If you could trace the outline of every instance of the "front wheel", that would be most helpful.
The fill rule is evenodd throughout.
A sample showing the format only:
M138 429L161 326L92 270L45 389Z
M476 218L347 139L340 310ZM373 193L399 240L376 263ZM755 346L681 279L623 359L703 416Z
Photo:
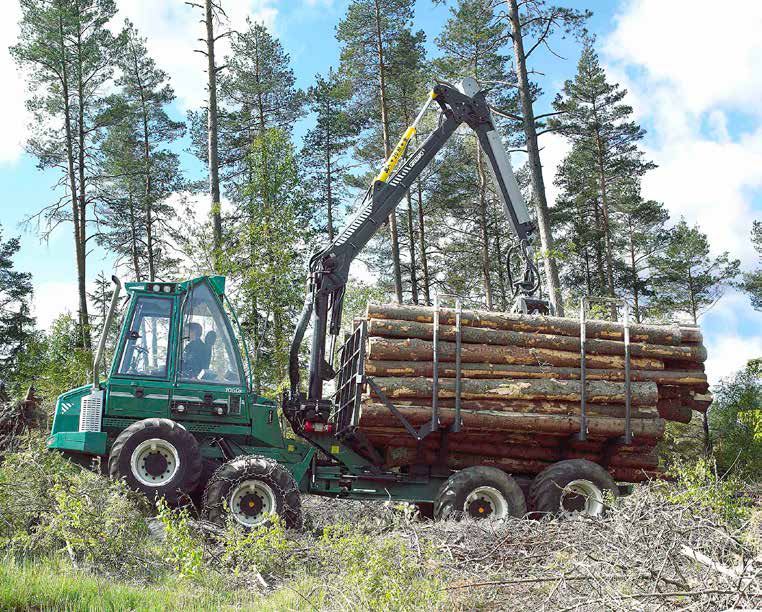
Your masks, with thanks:
M512 517L520 518L526 514L526 502L523 492L515 480L499 469L488 466L477 466L463 469L453 474L441 488L434 505L434 514L436 519L459 519L465 517L480 519L486 518L501 519Z
M109 457L109 472L112 478L123 478L132 488L142 492L152 499L163 497L171 504L176 504L187 498L188 494L194 490L201 475L202 459L195 437L184 428L172 420L160 418L149 418L134 423L121 432L112 446Z
M274 460L261 456L253 455L239 457L224 464L213 474L206 488L204 499L204 511L207 519L218 524L224 524L228 517L244 528L249 529L268 524L274 515L280 516L288 528L299 528L301 524L301 500L297 484L290 472Z

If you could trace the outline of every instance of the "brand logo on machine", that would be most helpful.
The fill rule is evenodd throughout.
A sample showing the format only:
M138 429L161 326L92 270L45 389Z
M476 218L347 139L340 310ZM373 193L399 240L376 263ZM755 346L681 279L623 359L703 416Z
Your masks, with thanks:
M68 402L62 402L61 407L61 413L64 414L68 412L73 406L73 404Z
M409 173L410 169L416 165L424 155L425 150L422 148L394 175L390 181L390 185L397 186L405 176Z
M241 391L241 389L240 388L232 387L227 387L229 388L225 388L225 392L228 393L240 393Z

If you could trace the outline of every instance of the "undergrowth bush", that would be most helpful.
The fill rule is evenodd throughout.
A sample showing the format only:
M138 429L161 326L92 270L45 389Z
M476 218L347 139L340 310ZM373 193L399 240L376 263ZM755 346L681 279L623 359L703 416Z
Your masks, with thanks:
M670 502L683 505L698 512L708 511L716 515L730 527L738 527L748 520L751 515L750 501L741 494L746 484L736 473L719 474L715 461L704 457L693 463L676 463L669 472L677 481L677 486L670 484L662 484L662 489Z
M111 480L71 463L58 453L47 451L42 435L30 435L20 451L7 455L0 466L0 547L15 555L34 556L65 553L75 566L87 567L102 573L118 575L145 575L148 563L146 549L148 532L145 519L150 507L143 497L130 490L123 482Z
M316 550L325 571L339 578L343 596L359 608L377 610L432 609L444 601L442 577L438 562L439 554L431 544L423 544L420 551L414 551L398 536L385 536L364 531L362 525L341 523L326 528L316 544Z
M281 578L293 576L301 564L296 556L299 546L294 535L287 532L283 520L276 516L269 524L257 527L247 532L231 522L220 539L223 548L222 561L238 576L254 571L270 576L277 576Z
M204 570L204 546L202 537L192 525L190 513L187 508L170 508L163 499L157 502L157 517L164 529L165 539L162 548L163 559L182 577L197 580L201 578Z

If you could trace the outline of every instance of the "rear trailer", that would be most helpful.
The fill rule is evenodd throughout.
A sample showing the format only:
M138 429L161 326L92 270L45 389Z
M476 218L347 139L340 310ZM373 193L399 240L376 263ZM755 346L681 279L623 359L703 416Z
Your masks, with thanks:
M655 447L663 435L666 420L689 422L693 410L705 411L711 399L703 366L706 353L697 327L631 325L626 314L620 324L586 318L591 300L582 301L580 319L463 310L458 303L449 308L372 304L339 350L335 394L324 408L291 425L339 464L364 466L361 481L347 482L345 494L441 503L446 477L463 470L490 468L509 474L525 495L528 509L542 512L583 510L593 514L601 513L606 490L618 494L631 490L628 484L661 477ZM393 489L380 488L379 483L395 482Z

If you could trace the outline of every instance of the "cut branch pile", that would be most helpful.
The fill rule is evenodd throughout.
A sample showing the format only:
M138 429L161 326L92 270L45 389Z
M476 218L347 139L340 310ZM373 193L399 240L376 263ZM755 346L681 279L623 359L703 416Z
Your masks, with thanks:
M432 463L444 456L451 469L475 465L493 465L514 473L536 474L552 462L567 458L585 458L602 463L620 481L639 481L659 475L654 447L664 434L665 420L689 423L693 409L704 413L711 402L704 366L706 355L700 330L694 326L631 325L630 329L631 407L633 442L626 446L614 441L625 433L625 352L623 324L593 320L587 322L585 353L588 440L582 442L571 439L581 428L580 327L574 319L464 310L461 314L461 432L447 435L446 452L439 454L445 440L438 431L427 437L422 445L423 457L416 457L417 443L383 401L384 395L416 429L431 419L433 398L434 309L420 306L368 304L367 317L368 340L364 371L382 393L369 389L363 399L360 427L371 443L383 450L387 467L400 467L422 459ZM437 346L439 383L437 396L440 426L446 428L455 421L456 375L456 310L440 308Z

